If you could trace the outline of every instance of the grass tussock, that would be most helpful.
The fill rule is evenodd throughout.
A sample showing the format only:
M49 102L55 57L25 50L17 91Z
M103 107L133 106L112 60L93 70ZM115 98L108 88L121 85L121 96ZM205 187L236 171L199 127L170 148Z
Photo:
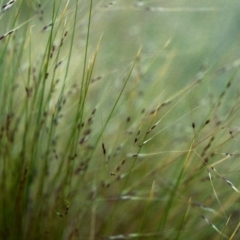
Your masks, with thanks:
M239 239L239 195L240 191L239 172L239 105L240 101L239 76L239 52L236 40L239 19L234 1L230 4L202 1L191 3L186 0L178 3L137 1L42 1L19 1L2 2L0 17L0 183L1 190L0 207L0 239L7 239L166 239Z

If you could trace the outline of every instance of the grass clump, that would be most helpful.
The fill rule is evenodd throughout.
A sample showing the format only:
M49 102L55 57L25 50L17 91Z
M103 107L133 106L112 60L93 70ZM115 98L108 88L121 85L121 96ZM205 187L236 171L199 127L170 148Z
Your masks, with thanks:
M191 3L187 0L176 3L168 3L137 1L69 1L33 2L19 1L2 2L0 25L0 49L1 53L0 76L0 184L1 188L0 209L0 239L193 239L239 239L239 215L238 204L240 189L238 176L239 110L240 91L238 84L239 72L238 45L235 39L238 26L238 17L235 2L226 5L217 1Z

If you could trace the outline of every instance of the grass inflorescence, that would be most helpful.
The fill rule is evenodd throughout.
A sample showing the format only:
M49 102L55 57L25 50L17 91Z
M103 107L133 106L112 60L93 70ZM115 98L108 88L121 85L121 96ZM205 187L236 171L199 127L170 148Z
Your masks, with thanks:
M191 4L188 0L177 3L155 1L95 1L91 0L61 1L1 1L0 24L0 179L1 194L0 201L0 239L7 239L208 239L239 239L239 195L240 191L239 170L239 116L240 90L238 86L239 73L238 44L235 39L238 31L238 17L234 1L228 5L215 1L211 3L200 1Z

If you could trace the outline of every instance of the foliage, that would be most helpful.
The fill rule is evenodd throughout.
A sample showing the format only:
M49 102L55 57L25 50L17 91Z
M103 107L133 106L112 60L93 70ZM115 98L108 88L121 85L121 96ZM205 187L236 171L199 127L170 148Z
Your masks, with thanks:
M112 2L87 0L65 1L19 1L2 2L0 25L0 49L1 53L0 76L0 182L1 189L0 208L0 239L194 239L239 239L239 212L238 205L240 184L238 176L239 112L240 90L238 86L239 53L238 38L239 18L237 11L237 0L226 3L215 1L176 1L172 2L119 1Z

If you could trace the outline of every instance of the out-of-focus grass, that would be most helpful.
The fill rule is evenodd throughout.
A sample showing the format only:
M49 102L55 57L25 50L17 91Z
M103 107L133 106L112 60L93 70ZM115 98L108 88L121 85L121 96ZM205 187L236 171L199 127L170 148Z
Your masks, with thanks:
M9 9L3 4L0 22L0 49L1 53L0 76L0 156L1 160L0 235L2 239L175 239L238 239L239 218L238 201L239 191L238 166L239 150L239 102L238 71L239 61L238 32L238 1L225 2L213 1L177 1L173 2L153 1L80 1L56 1L48 2L8 1Z

